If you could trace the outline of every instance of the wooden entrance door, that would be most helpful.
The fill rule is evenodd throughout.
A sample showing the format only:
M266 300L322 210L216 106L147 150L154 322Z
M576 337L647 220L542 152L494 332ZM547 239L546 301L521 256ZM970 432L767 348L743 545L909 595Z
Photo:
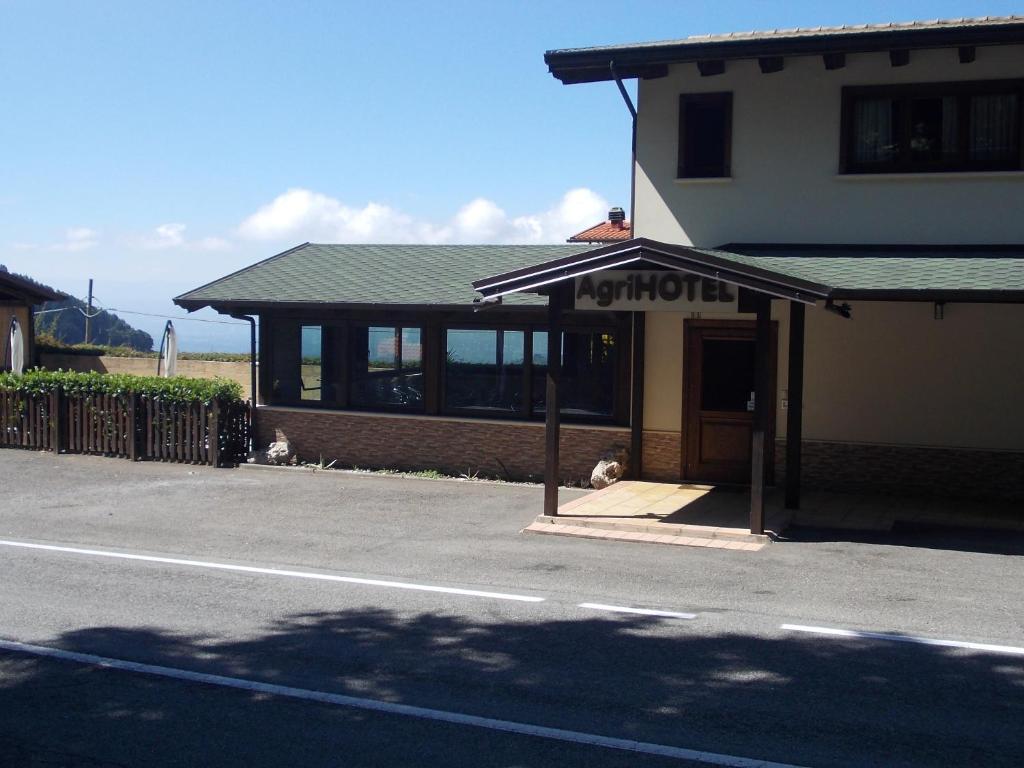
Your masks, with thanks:
M686 480L700 482L749 484L751 476L751 457L755 360L755 323L743 321L687 321L684 351L684 374L683 475ZM769 401L772 425L769 430L769 451L773 443L774 419L774 393ZM774 378L774 341L770 355Z

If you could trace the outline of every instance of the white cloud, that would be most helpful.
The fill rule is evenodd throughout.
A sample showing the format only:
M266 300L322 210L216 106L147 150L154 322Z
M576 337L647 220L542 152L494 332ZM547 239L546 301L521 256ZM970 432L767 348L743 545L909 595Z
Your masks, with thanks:
M223 251L231 248L231 242L221 237L206 237L196 240L187 240L186 233L187 226L182 223L171 222L157 226L150 233L140 236L130 236L126 238L126 242L133 246L149 250L180 249L207 251Z
M156 227L152 235L145 240L146 247L157 249L168 248L179 246L185 242L184 233L187 225L180 223L167 223Z
M10 246L15 250L30 251L77 252L93 249L98 243L99 232L91 228L85 227L73 227L65 231L63 240L56 242L43 244L35 243L14 243Z
M439 223L417 218L380 203L370 202L361 207L352 206L328 195L301 188L293 188L280 195L245 219L236 231L242 239L273 241L279 240L333 242L422 243L538 243L561 242L574 233L605 219L609 202L591 190L580 188L570 190L551 208L530 214L512 217L492 200L477 198L464 205L447 221Z
M222 251L231 249L233 247L231 242L224 238L211 236L195 241L190 245L204 251Z

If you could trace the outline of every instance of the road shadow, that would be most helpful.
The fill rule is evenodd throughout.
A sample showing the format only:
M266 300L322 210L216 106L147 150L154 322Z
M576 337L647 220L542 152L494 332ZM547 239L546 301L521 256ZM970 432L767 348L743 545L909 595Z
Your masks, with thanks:
M896 521L890 531L864 531L797 525L790 525L778 539L783 542L804 543L848 542L964 552L1013 556L1024 556L1024 532L936 524L932 523Z
M1024 745L1024 658L891 642L871 642L781 634L766 639L731 633L698 635L693 624L636 617L525 621L503 619L499 608L484 606L485 618L477 621L442 613L398 614L375 608L294 615L270 625L261 635L242 640L179 635L156 628L95 627L54 636L45 645L86 653L298 687L712 751L814 766L1019 765ZM376 714L3 652L0 656L0 765L587 765L662 765L629 755ZM31 762L48 751L58 750L54 761Z

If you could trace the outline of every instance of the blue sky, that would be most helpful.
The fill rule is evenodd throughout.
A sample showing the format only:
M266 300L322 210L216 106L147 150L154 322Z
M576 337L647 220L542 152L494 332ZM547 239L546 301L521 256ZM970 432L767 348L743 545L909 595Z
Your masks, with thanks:
M387 2L48 2L0 2L0 263L81 296L91 275L104 306L177 316L169 297L303 241L554 242L601 219L608 204L628 204L628 116L612 84L563 87L548 74L541 58L546 49L681 37L692 34L796 26L1008 14L1021 9L1010 2L686 2ZM242 349L247 339L245 327L177 322L184 349ZM124 314L126 320L157 335L164 320Z

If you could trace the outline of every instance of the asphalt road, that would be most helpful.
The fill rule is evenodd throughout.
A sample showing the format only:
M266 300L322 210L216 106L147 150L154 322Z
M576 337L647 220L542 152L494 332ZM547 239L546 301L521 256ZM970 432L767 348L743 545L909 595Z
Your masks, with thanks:
M519 535L541 504L539 488L296 471L225 470L6 451L0 453L0 652L0 766L279 765L639 766L736 764L747 758L804 766L1019 765L1024 751L1024 556L1024 540L1004 534L921 532L866 542L808 531L754 553ZM783 625L835 628L1000 646L995 650L796 631ZM684 613L694 618L627 615L583 603ZM641 753L588 743L593 735L644 743ZM115 667L38 655L51 650L102 657ZM351 696L353 701L307 700L320 694Z

